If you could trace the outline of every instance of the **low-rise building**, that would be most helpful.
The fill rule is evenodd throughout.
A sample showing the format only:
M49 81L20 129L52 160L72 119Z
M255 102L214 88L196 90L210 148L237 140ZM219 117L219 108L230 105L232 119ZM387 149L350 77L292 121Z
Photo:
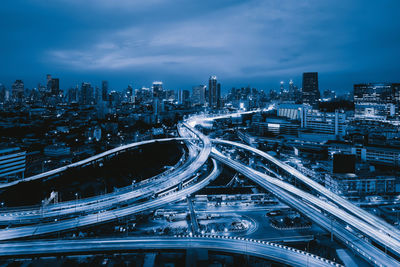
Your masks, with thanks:
M57 144L53 145L50 145L45 147L44 152L45 155L51 157L57 157L66 156L70 155L71 151L70 152L70 147L66 146L62 144Z
M358 195L381 194L388 194L397 193L396 187L397 181L397 176L375 175L373 173L357 174L348 173L344 174L335 174L325 174L325 187L337 194L349 196L350 195Z
M328 151L331 156L335 153L341 153L339 152L354 154L359 160L374 164L398 167L400 166L400 148L381 146L368 146L354 145L349 143L339 142L327 142L328 147Z
M0 179L14 178L19 176L23 178L26 166L26 152L17 147L12 148L8 148L0 149Z

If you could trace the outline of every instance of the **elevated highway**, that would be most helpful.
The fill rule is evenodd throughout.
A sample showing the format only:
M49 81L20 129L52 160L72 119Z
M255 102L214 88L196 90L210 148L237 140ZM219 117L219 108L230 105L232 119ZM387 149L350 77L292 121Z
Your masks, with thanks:
M196 183L188 185L180 190L177 188L168 194L161 197L151 198L150 200L125 207L85 215L74 218L34 225L22 226L0 230L0 240L6 240L36 236L46 234L71 230L81 227L85 227L108 222L145 211L155 209L164 205L186 198L187 195L191 195L207 185L211 181L218 177L221 171L217 163L213 160L214 167L211 173Z
M173 190L167 190L168 194L165 194L161 197L156 197L147 201L139 203L137 205L90 213L82 216L78 216L74 218L34 225L16 227L0 230L0 240L5 240L45 234L73 229L75 228L97 224L106 222L141 212L150 209L158 207L183 198L199 190L205 186L219 175L220 171L215 161L213 161L214 167L212 172L206 177L197 183L189 184L184 188L177 187ZM184 123L178 127L185 127L202 142L202 146L195 160L181 173L173 178L173 180L188 179L194 175L207 160L211 151L211 143L208 137ZM110 155L120 151L116 149L102 153L103 155ZM103 158L99 156L90 157L93 160ZM167 180L167 188L170 187L172 182ZM80 164L81 165L90 163L89 159ZM124 147L133 147L136 143Z
M129 144L120 146L115 148L85 159L62 167L58 168L39 174L33 176L18 180L6 183L0 183L0 189L6 188L12 186L14 186L20 183L38 180L45 179L58 176L70 169L84 167L100 161L107 157L111 157L114 155L121 153L125 151L139 146L153 143L158 142L165 142L177 140L183 140L186 138L166 138L161 141L158 141L162 139L148 140Z
M272 193L283 202L297 210L304 215L329 232L333 232L336 237L356 252L367 261L375 265L382 266L397 266L399 262L384 252L365 240L359 238L353 233L349 231L341 224L324 215L320 209L326 209L330 210L334 208L333 206L325 202L320 208L318 201L314 207L313 202L316 198L309 198L306 192L300 193L298 188L294 191L292 187L284 185L285 183L277 179L252 169L221 154L221 153L213 149L212 157L241 173Z
M217 139L213 139L212 142L216 144L223 144L232 146L246 150L251 152L262 157L283 170L287 173L295 177L300 181L331 201L335 204L357 217L366 222L379 229L389 237L396 239L398 241L400 241L400 230L385 221L355 205L349 201L343 198L329 190L317 182L306 176L294 168L284 163L270 155L253 147L243 144L235 142L224 140Z
M56 203L45 206L37 206L30 208L26 207L10 210L2 210L0 213L0 224L19 224L34 223L40 220L54 218L60 218L77 214L86 213L104 209L108 209L126 203L139 200L145 198L174 186L185 181L188 177L188 169L193 170L191 164L199 165L195 162L196 158L196 153L193 147L189 146L188 160L179 166L175 166L172 171L168 170L152 178L143 181L134 186L130 185L120 189L116 192L98 196L76 200ZM131 144L130 148L141 146L151 143L175 141L181 141L186 139L180 138L169 138L165 139L157 139Z
M195 155L193 161L189 161L174 172L168 173L160 183L156 180L148 185L128 192L124 192L106 200L108 209L102 210L106 205L92 202L88 205L74 206L77 208L81 207L87 214L52 222L16 227L0 230L0 240L17 239L63 231L109 222L117 219L160 207L166 204L181 200L198 191L219 175L220 169L216 160L243 174L250 179L272 193L283 202L297 210L327 231L332 233L341 241L367 261L374 265L383 266L400 266L399 261L372 244L370 240L389 250L393 254L400 258L400 232L392 226L331 192L316 182L302 174L292 167L257 149L240 143L223 140L211 140L194 127L199 124L218 118L232 117L232 114L224 114L211 118L200 116L195 116L178 125L178 131L182 138L170 138L176 140L183 140ZM271 259L296 266L304 266L305 259L309 262L309 254L289 248L278 251L279 245L261 241L204 236L184 236L186 237L161 238L141 240L132 238L127 241L132 248L138 244L146 244L154 249L167 248L172 244L176 248L186 248L190 247L206 248L230 252L243 251L247 254L256 256L265 255L267 250ZM226 145L245 150L264 159L278 167L287 174L292 176L301 181L319 194L331 201L327 202L288 183L253 169L224 155L211 146L213 144ZM54 253L71 253L81 250L91 252L112 249L111 243L118 247L121 241L106 240L100 241L99 245L79 243L81 241L58 240L60 247L55 249ZM18 255L33 253L45 254L46 244L40 244L41 241L34 241L39 242L37 251L27 252L27 248L21 243L3 243L4 247L0 251L0 255ZM214 168L207 176L199 177L195 175L211 155ZM91 157L91 161L85 160L74 167L82 167L120 152L116 150L110 153ZM36 178L50 177L66 170L61 169ZM354 231L348 230L350 225L369 239L360 238ZM126 201L130 205L122 206L113 206ZM319 261L314 261L315 266L326 266ZM141 198L146 200L134 203L135 198ZM13 247L7 248L5 244L19 244ZM73 206L67 207L62 210L70 210ZM126 146L127 150L134 144L130 144ZM334 263L323 261L329 265ZM298 253L293 256L292 251ZM293 258L297 263L291 262ZM285 176L279 171L280 176Z
M175 236L173 237L148 237L101 239L63 240L48 240L0 243L0 257L20 256L61 255L69 254L96 253L112 252L115 253L120 251L125 252L134 250L173 249L191 249L195 248L250 255L274 261L292 266L303 267L306 262L311 266L321 267L319 266L340 267L341 265L315 255L302 251L274 243L244 238L236 238L221 236Z

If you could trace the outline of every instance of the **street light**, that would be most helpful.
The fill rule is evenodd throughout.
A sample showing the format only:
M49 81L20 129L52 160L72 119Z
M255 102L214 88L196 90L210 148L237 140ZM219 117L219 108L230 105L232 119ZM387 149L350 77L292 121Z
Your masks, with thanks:
M132 192L133 190L134 185L136 181L136 180L132 180L131 187Z
M46 201L42 200L41 203L41 210L42 210L41 215L43 218L44 214L44 202Z
M75 214L77 211L77 207L78 197L78 193L75 193L76 200L75 209Z

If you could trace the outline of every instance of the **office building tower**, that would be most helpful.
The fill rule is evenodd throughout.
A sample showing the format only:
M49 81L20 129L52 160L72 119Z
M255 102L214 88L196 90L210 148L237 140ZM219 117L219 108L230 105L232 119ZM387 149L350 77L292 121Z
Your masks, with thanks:
M285 93L284 82L285 81L281 81L280 84L280 93L283 94Z
M47 74L47 93L51 95L52 96L58 96L60 94L59 83L59 79L57 78L51 78L53 77L49 74Z
M2 84L0 84L0 103L4 103L5 102L6 92L6 87Z
M128 85L127 90L126 88L126 93L128 97L133 95L133 89L131 85Z
M125 97L126 95L126 100L127 102L132 103L133 101L134 96L133 95L133 89L131 85L128 85L128 86L126 90Z
M205 104L205 100L206 86L204 85L200 85L196 86L193 86L192 89L192 103L195 105L203 105Z
M165 91L165 96L167 100L175 100L175 90L169 90Z
M163 83L160 81L155 81L154 83L153 81L152 88L153 92L153 96L159 98L159 99L163 99L164 98L163 93Z
M293 80L290 80L289 83L289 94L292 96L294 96L295 92L295 88Z
M18 101L21 102L24 96L24 84L22 80L17 80L13 83L12 88L12 95L13 99Z
M94 104L94 99L93 88L90 83L83 82L81 86L81 92L80 99L80 103L84 105L89 105Z
M102 81L102 101L108 101L108 81L104 81L106 80Z
M152 90L149 88L141 87L143 88L135 90L135 95L134 102L137 104L145 103L149 103L152 102L153 95L152 94Z
M49 84L51 80L52 79L51 74L47 74L46 79L47 77L47 84Z
M50 94L51 90L52 82L52 78L51 74L47 74L46 79L46 89L45 93L48 94Z
M114 90L110 92L109 96L109 100L110 104L112 107L116 107L120 105L121 103L122 97L120 93L121 92L118 92Z
M306 73L303 73L302 94L302 99L303 103L309 104L313 106L317 105L320 98L320 93L318 83L318 72L310 72Z
M400 104L400 83L392 83L391 86L392 84L392 89L394 96L394 102L396 103L397 107L398 108Z
M209 107L212 108L219 108L220 106L221 85L217 81L217 77L214 75L209 78L208 97Z
M190 99L189 100L190 96L190 92L187 90L179 90L178 93L178 102L182 104L187 103L188 103Z
M52 78L51 81L51 95L56 96L58 96L60 93L59 82L59 78Z
M94 100L95 104L99 103L101 99L100 88L97 86L96 85L94 92Z
M77 85L75 88L72 88L68 89L67 96L68 102L71 103L78 103L79 95L79 90Z

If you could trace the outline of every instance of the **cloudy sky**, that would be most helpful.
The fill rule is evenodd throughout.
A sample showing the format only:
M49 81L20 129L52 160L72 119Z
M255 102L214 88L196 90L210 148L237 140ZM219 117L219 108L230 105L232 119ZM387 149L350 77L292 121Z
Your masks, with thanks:
M66 88L87 81L100 86L102 78L108 80L113 89L124 89L130 83L136 88L150 85L155 80L162 80L168 89L190 89L192 85L205 84L211 74L216 74L224 89L248 85L262 89L278 88L281 80L287 81L291 78L301 86L301 73L308 71L319 71L321 89L350 90L353 83L375 81L400 81L400 21L399 16L400 0L369 1L359 0L251 0L247 1L233 0L139 0L9 0L1 2L0 15L0 82L8 86L16 79L23 79L28 87L36 87L38 82L44 82L47 72L60 79L61 88Z

